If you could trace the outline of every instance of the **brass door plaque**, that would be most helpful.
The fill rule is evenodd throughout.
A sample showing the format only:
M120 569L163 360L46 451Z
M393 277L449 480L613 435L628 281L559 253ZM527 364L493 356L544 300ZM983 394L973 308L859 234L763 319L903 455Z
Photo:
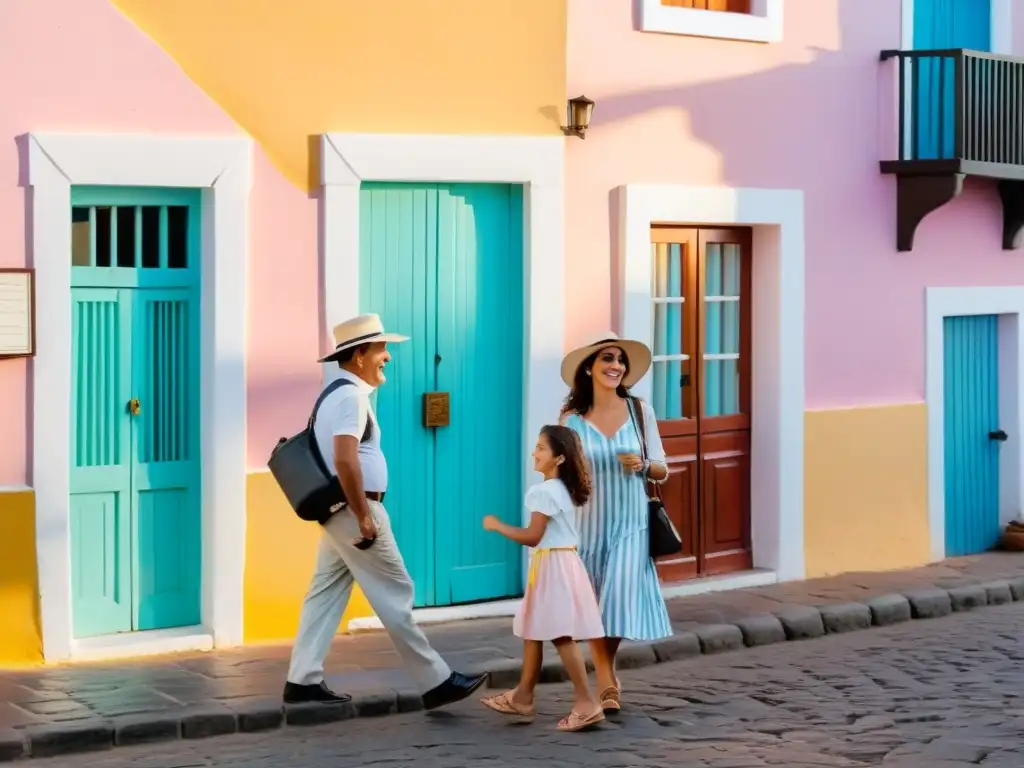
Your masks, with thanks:
M448 392L428 392L423 394L423 416L424 426L428 428L447 427L450 422L450 397Z

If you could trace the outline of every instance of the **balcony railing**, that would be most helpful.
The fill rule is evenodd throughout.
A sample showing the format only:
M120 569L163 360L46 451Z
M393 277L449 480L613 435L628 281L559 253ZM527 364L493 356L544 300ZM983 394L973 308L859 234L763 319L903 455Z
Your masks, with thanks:
M963 176L970 175L998 179L1004 210L1004 248L1019 247L1024 220L1024 59L963 49L909 51L883 50L881 60L898 59L898 159L881 161L881 171L898 175L897 249L911 250L916 226L924 216L954 198L962 189Z

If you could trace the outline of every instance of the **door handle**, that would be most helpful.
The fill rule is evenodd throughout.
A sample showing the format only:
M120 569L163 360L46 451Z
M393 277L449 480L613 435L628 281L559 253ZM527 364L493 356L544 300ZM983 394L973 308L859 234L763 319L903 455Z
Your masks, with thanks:
M133 416L138 416L141 410L141 401L137 398L133 398L128 402L127 407L129 413Z
M1004 430L1000 429L993 431L989 432L988 436L990 440L1001 442L1005 442L1008 438L1007 434Z

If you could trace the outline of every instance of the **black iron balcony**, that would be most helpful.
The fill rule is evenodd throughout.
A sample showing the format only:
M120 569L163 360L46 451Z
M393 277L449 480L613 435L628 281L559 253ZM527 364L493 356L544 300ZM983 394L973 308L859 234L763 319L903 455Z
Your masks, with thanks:
M1003 249L1018 249L1024 241L1024 60L1002 55L959 49L909 51L883 50L881 61L898 60L898 159L881 161L881 172L897 175L897 250L912 251L915 230L923 218L961 193L965 175L996 179L1004 213Z

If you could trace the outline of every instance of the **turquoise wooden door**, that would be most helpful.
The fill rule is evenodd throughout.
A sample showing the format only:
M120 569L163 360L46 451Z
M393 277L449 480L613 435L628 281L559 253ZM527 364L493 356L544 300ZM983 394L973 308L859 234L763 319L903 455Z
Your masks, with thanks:
M193 625L200 623L201 519L199 440L199 195L198 191L75 187L72 196L72 443L71 498L73 624L76 637Z
M996 315L947 317L944 323L944 445L945 499L945 545L947 557L985 552L996 544L1000 535L999 512L999 469L998 352L997 319Z
M443 605L512 596L521 593L520 548L481 529L481 518L490 512L518 525L521 520L522 468L526 450L522 430L523 332L522 189L514 185L363 184L361 192L360 310L380 313L386 326L411 336L411 342L393 346L387 384L378 391L376 407L390 473L387 505L409 569L417 587L416 605ZM448 427L427 430L422 423L422 396L427 391L450 392L451 422Z
M913 7L913 46L915 50L937 50L961 48L988 52L991 47L991 0L917 0ZM921 61L918 76L914 129L917 134L918 159L941 159L954 157L954 108L955 64L951 59L931 59Z

